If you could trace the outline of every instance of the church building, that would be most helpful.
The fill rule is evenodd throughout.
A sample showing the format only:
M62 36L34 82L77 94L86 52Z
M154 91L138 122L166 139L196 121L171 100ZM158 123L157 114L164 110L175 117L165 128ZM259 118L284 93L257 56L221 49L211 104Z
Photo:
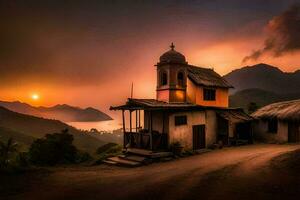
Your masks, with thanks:
M112 110L121 110L123 118L124 148L135 148L146 149L156 151L164 151L169 149L172 144L176 143L182 145L185 149L196 150L208 147L216 143L221 143L224 145L230 145L235 143L239 140L251 142L252 138L251 123L253 118L245 113L241 109L229 108L229 89L233 87L217 73L212 69L190 65L183 54L175 51L175 47L172 42L170 50L161 55L157 64L157 76L156 99L141 99L129 98L127 102L123 105L109 108ZM125 119L125 112L129 112L129 127L124 126L128 119Z

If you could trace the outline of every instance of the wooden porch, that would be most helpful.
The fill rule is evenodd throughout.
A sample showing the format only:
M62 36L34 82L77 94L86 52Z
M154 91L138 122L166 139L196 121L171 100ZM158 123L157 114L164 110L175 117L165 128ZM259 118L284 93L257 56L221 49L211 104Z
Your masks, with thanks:
M122 109L122 120L123 124L124 142L124 148L134 148L151 150L156 151L164 151L168 149L168 135L165 131L163 122L163 131L159 132L153 129L153 118L151 110L147 110L148 114L148 118L144 118L144 124L147 124L147 127L142 127L141 118L141 111L146 111L143 109L126 108L128 109ZM129 113L129 129L130 130L126 129L126 124L125 113L127 110ZM134 125L133 122L133 114L135 118Z

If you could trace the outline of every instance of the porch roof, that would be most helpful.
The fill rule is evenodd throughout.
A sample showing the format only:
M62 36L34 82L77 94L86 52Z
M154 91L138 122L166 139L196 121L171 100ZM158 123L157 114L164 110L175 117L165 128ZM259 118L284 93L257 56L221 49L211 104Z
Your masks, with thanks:
M254 120L254 118L247 114L241 109L227 109L225 110L218 110L217 113L219 116L229 121L236 123L245 122Z
M193 110L215 110L221 115L225 118L238 120L242 121L250 120L255 119L245 113L244 112L241 108L225 108L221 107L203 106L195 104L189 103L168 103L163 101L159 101L155 99L139 99L129 98L126 104L118 106L112 106L111 105L110 110L188 110L186 111Z
M191 110L195 110L193 109L199 110L203 109L206 107L195 104L187 103L168 103L163 101L159 101L155 99L137 99L129 98L125 105L117 106L113 107L112 105L110 108L110 110L135 110L139 109L144 110L164 110L181 109L186 110L184 109Z

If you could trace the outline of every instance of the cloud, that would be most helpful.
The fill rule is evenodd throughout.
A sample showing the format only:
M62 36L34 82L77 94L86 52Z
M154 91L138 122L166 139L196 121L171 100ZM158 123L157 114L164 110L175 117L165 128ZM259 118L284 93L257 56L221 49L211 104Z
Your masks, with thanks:
M246 56L243 60L244 63L250 60L256 60L267 53L270 53L274 57L279 57L287 53L295 51L300 50L300 4L294 4L281 14L272 18L269 22L266 27L267 37L264 43L264 48L253 51L249 56Z

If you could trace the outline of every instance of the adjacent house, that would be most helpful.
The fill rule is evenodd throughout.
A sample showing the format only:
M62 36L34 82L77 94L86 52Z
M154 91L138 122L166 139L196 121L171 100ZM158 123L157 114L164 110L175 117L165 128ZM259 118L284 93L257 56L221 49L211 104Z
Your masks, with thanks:
M139 99L129 98L127 102L123 105L111 107L111 110L121 110L123 118L124 147L137 148L153 150L165 150L169 148L172 143L179 143L186 149L196 150L208 147L213 144L222 142L225 146L240 140L251 142L252 138L251 122L253 118L245 113L240 109L228 108L228 99L229 89L233 87L217 73L212 69L190 65L186 60L185 56L175 50L172 42L171 49L162 55L156 65L157 71L157 78L156 99ZM129 125L125 127L128 120L124 118L129 112Z
M300 100L292 100L294 101L289 101L274 103L261 108L252 114L254 118L258 119L254 126L254 133L256 139L261 140L268 142L276 142L280 143L291 142L300 142Z

